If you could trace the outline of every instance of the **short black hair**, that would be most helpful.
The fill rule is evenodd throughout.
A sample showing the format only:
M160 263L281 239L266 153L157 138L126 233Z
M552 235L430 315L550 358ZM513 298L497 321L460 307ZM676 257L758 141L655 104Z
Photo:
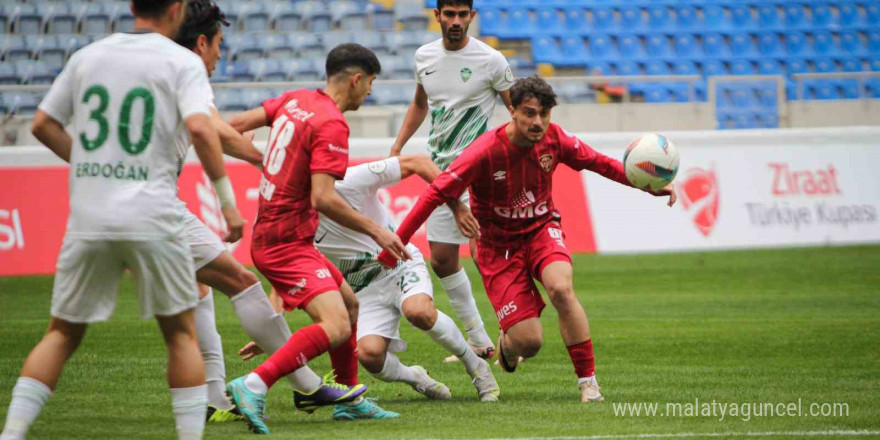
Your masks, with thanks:
M330 78L337 74L341 73L350 68L358 68L368 75L377 75L381 73L381 65L376 55L370 49L355 43L345 43L337 46L330 51L327 57L326 64L326 77Z
M134 14L139 17L157 18L162 16L170 5L186 0L131 0L134 7Z
M528 98L536 98L540 103L543 110L549 110L557 105L557 97L551 85L538 75L534 75L529 77L517 79L514 84L510 89L510 95L511 103L515 109Z
M441 10L446 6L466 6L473 10L473 0L437 0L437 4L436 9Z
M211 42L220 30L221 26L229 26L226 16L214 2L213 0L188 0L185 20L181 26L175 39L177 43L191 50L195 49L196 43L199 36L204 34Z

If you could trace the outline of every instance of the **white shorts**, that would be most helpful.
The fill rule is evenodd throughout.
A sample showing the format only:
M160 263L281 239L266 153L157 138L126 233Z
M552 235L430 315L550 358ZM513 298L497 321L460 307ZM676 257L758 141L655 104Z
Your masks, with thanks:
M138 241L65 239L57 263L51 310L52 316L76 323L88 323L106 321L114 311L121 277L126 269L130 270L135 280L142 320L155 316L173 316L196 306L198 297L191 253L188 245L183 239Z
M442 204L432 212L427 221L427 237L429 242L452 244L456 245L467 244L470 240L462 234L455 220L454 215L448 205ZM462 201L467 203L467 196L463 196Z
M218 236L205 225L201 220L188 210L185 210L184 219L184 236L190 247L193 258L195 272L198 271L214 260L223 252L227 250L225 246Z
M390 340L388 350L392 352L404 351L407 346L406 342L400 338L399 324L402 313L402 304L406 299L419 294L426 294L433 298L433 287L430 274L421 255L413 255L413 259L408 261L404 265L372 283L357 293L359 304L359 311L357 329L357 340L369 335L377 335Z

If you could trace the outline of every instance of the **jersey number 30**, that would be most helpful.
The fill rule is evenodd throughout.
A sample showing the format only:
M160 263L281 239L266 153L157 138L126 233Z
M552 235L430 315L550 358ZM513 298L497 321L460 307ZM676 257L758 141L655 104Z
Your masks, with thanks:
M153 94L147 89L139 87L131 90L126 94L122 104L117 126L117 134L120 146L126 152L132 155L141 154L149 145L152 133L155 110L155 104ZM89 120L97 122L99 130L95 139L89 139L86 133L80 133L80 140L85 150L91 151L100 148L107 140L109 133L110 125L105 115L110 101L109 91L104 87L99 85L94 85L87 89L82 99L82 103L90 105L93 100L97 99L98 105L91 110ZM135 102L139 99L143 101L144 109L144 118L141 128L140 138L135 143L131 138L130 129L132 108Z
M268 145L264 158L263 165L264 169L271 175L275 175L281 170L286 154L287 147L290 143L295 132L295 124L285 115L281 115L273 124L267 145Z

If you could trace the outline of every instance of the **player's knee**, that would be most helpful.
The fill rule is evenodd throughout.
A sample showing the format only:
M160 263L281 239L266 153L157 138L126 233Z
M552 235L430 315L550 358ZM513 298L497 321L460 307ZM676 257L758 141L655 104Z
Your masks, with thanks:
M358 351L358 360L363 367L371 373L376 374L382 371L384 364L384 360L385 352L375 347L367 346L363 347L359 344Z
M405 311L405 317L413 326L421 330L427 331L435 326L437 319L437 311L431 304Z
M543 343L542 336L539 334L534 334L530 335L521 335L514 339L509 340L515 347L520 356L527 358L533 357L537 355L541 348Z
M325 332L332 346L334 346L349 339L351 335L351 331L352 327L350 323L347 313L340 313L326 319L319 323Z
M236 281L239 287L242 287L238 291L242 291L259 282L258 278L255 274L248 270L243 267L239 267L239 271L236 275Z
M563 281L545 284L548 296L554 306L557 310L566 310L578 302L571 283Z
M458 265L459 263L457 254L455 255L447 255L444 253L432 253L431 258L431 264L432 268L435 272L441 278L455 274L458 270Z

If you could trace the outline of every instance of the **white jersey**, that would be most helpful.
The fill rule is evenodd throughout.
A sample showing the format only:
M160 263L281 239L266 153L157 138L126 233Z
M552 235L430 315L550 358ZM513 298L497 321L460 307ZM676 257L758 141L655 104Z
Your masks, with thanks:
M441 39L420 47L415 54L415 70L416 80L426 90L431 118L431 128L428 141L428 148L435 163L443 171L474 140L487 130L489 121L495 109L497 93L508 90L513 84L514 78L508 62L500 52L473 37L469 37L469 43L459 51L446 51Z
M197 55L158 33L117 33L84 48L71 58L38 108L66 126L69 122L73 143L70 160L71 168L69 180L70 208L67 230L67 237L86 239L137 240L166 239L179 236L183 230L182 216L177 207L178 152L176 146L177 135L185 129L185 119L196 114L210 115L208 104L210 87L205 66Z
M377 279L389 273L376 259L382 249L371 237L344 227L321 214L320 221L315 237L316 246L343 274L356 293ZM378 193L380 189L401 182L401 172L398 157L393 157L384 160L363 164L348 168L344 179L336 182L335 187L338 194L354 209L388 230L395 231L398 227L390 211L380 200ZM414 257L420 254L417 248L411 244L406 247Z

